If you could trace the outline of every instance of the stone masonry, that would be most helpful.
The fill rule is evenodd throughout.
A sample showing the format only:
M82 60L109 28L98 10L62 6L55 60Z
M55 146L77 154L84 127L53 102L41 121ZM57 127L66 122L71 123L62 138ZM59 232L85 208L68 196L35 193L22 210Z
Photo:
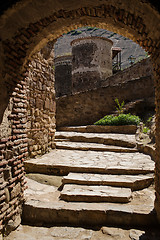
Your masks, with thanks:
M17 83L11 95L0 126L0 160L1 158L0 167L0 204L1 212L0 217L1 229L8 231L13 230L21 221L20 217L22 212L22 204L24 200L25 180L23 163L26 157L30 156L34 157L37 155L41 155L55 147L54 143L55 125L55 102L54 79L54 73L52 65L48 59L45 59L44 50L34 55L34 61L28 61L25 74L21 76L19 83ZM7 229L4 228L7 224ZM9 90L12 89L10 86Z
M26 113L27 100L26 93L26 83L21 79L14 89L11 96L2 121L0 135L1 133L0 146L0 208L1 209L0 216L0 220L1 230L13 230L16 226L20 224L20 216L22 212L22 204L24 200L25 181L24 170L24 160L28 154L28 143L26 131L26 124L27 120ZM6 224L7 228L5 229Z
M63 55L65 56L60 56L55 58L54 60L55 66L55 85L56 97L59 97L65 95L71 94L72 90L72 55Z
M72 93L80 92L98 87L101 81L105 80L108 77L112 75L112 50L111 50L113 43L112 41L106 38L98 37L85 37L87 38L82 38L76 39L71 42L72 48Z
M118 98L120 102L124 101L127 103L138 101L142 102L136 110L138 115L142 114L144 109L154 110L155 105L154 101L155 97L154 86L154 79L153 74L152 67L150 63L150 59L148 58L134 65L129 68L117 73L112 76L108 77L105 81L102 81L98 84L102 84L98 88L78 93L71 95L61 97L56 99L57 107L56 118L56 122L57 126L68 126L92 124L98 120L111 112L115 111L115 98Z
M60 97L66 95L70 95L77 92L86 91L90 89L94 89L98 87L102 87L107 86L111 84L117 84L126 82L130 79L132 79L149 76L151 77L153 82L152 85L154 84L153 69L150 57L144 59L132 65L126 69L126 68L122 71L118 71L118 73L112 75L111 67L107 66L109 62L106 62L105 71L105 76L100 76L99 63L93 67L90 61L94 62L93 56L91 56L91 51L90 54L86 44L87 40L86 38L80 38L80 40L77 39L75 43L77 43L76 47L73 46L74 56L72 59L72 55L65 55L59 56L54 59L55 67L55 85L56 97ZM104 59L104 52L102 47L99 53L99 60ZM97 40L106 42L105 39L99 37L99 39L96 37ZM108 56L109 52L106 52L105 48L105 54L106 58L110 58ZM73 70L73 78L72 75L72 61L74 67L76 70ZM94 37L88 39L88 41L92 39L93 43ZM112 56L114 51L112 47ZM77 52L75 48L79 49ZM85 42L82 45L81 42ZM87 44L91 45L91 42ZM91 78L93 74L93 80ZM72 86L76 84L76 87ZM85 47L83 51L84 45ZM75 71L77 72L74 74Z
M143 60L132 65L128 68L113 75L106 79L105 81L101 82L100 86L103 87L115 84L119 84L127 82L129 80L133 80L145 77L149 77L151 82L151 86L155 85L154 84L153 68L150 57L149 58L143 59Z
M29 156L34 157L38 155L41 155L47 152L51 149L55 148L54 142L55 128L55 98L54 81L54 77L53 62L50 63L45 59L43 54L40 52L34 56L34 60L30 62L26 79L27 83L27 95L28 101L27 114L28 118L27 125L27 133L29 141Z
M11 219L20 213L23 200L24 176L23 160L28 154L26 144L27 139L26 130L26 102L27 98L25 77L28 62L32 59L33 54L36 53L45 46L48 41L56 40L61 34L86 25L100 28L104 28L122 35L131 39L136 42L150 54L154 73L156 113L156 146L155 187L156 193L155 208L159 221L160 219L160 130L160 40L159 20L160 18L159 9L154 1L131 0L128 5L128 0L123 0L99 1L95 0L81 1L52 1L48 0L44 1L26 1L23 0L2 12L0 19L1 26L0 31L0 80L1 93L0 98L1 104L0 108L1 110L0 119L2 123L4 115L7 111L8 103L13 101L13 107L11 107L11 114L8 115L9 125L12 132L10 136L6 138L1 138L1 164L0 168L1 176L1 209L0 218L1 228L4 228ZM10 193L18 183L20 185L17 196L11 197L11 201L7 204L8 194L4 194L6 185ZM4 178L4 173L6 169L10 169L12 174Z

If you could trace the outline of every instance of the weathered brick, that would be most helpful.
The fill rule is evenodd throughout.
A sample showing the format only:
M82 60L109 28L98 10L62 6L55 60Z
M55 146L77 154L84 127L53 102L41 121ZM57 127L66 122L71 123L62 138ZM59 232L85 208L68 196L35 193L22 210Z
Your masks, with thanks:
M18 182L10 192L11 199L12 199L18 196L21 191L21 190L20 181L19 184Z

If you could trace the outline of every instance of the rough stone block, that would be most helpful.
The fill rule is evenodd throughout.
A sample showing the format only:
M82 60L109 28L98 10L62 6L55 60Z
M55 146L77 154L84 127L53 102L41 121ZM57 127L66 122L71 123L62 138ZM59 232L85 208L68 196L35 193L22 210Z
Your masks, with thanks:
M15 198L16 197L20 194L21 190L21 187L20 182L18 182L11 191L10 193L11 199Z
M50 100L47 98L46 98L44 107L46 108L44 109L50 109Z

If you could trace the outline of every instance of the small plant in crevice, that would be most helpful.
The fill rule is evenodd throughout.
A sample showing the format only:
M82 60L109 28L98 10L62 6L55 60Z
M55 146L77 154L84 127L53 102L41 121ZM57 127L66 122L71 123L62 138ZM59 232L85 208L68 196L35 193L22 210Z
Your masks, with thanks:
M124 111L124 107L125 103L124 100L121 104L118 99L117 97L115 100L115 102L117 106L116 107L117 112L118 110L118 114L122 114Z
M150 116L146 121L144 121L142 128L142 133L147 134L149 134L151 129L152 122L154 115Z
M147 134L150 130L149 128L144 125L143 128L143 133Z
M154 115L153 115L148 118L146 123L147 125L150 124L153 119Z

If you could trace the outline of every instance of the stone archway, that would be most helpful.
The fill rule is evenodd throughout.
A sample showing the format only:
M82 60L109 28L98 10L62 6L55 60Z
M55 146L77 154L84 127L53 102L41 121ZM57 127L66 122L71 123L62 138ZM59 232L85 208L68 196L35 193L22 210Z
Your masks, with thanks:
M87 25L103 28L113 31L130 38L144 48L151 55L154 68L156 92L156 173L156 196L155 207L160 220L160 189L159 185L160 171L160 166L159 162L160 154L160 137L159 133L160 125L160 102L159 104L160 93L159 89L160 83L160 73L159 69L160 63L159 57L160 51L160 43L159 39L160 35L160 14L149 3L145 3L137 0L128 2L127 0L123 1L117 1L113 0L109 2L103 1L99 2L95 1L73 1L64 1L61 3L49 0L44 2L42 1L22 2L16 5L14 9L6 11L0 20L2 24L1 31L1 37L2 41L0 46L2 54L0 59L1 65L2 92L1 99L1 119L10 99L12 103L11 112L9 116L11 123L11 135L8 135L6 139L1 141L1 147L7 154L2 153L2 171L9 165L13 174L16 179L12 177L12 186L9 182L9 187L14 187L18 178L21 185L20 192L24 191L24 174L23 163L28 151L26 147L27 138L26 133L26 83L24 80L26 75L28 60L32 59L34 53L40 50L48 41L57 39L63 33L82 26ZM15 210L11 216L4 214L8 218L14 215L19 210ZM19 206L23 200L23 193L19 199ZM12 151L12 146L16 146L14 151ZM23 142L23 147L21 144L18 140Z

